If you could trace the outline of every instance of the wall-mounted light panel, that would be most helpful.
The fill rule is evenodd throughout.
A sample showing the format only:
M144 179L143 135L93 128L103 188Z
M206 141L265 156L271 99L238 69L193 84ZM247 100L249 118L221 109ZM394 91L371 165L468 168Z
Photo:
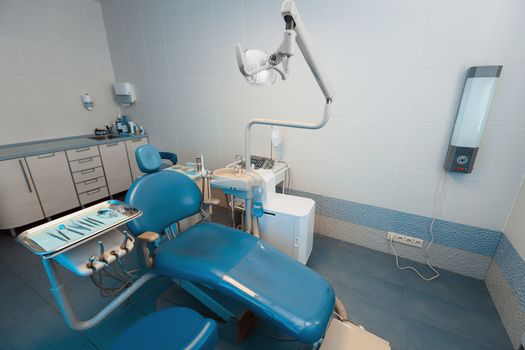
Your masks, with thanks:
M502 66L478 66L469 68L463 90L449 147L444 165L444 169L451 172L468 173L472 172L474 164L485 126L489 110L490 110L497 82L502 70Z

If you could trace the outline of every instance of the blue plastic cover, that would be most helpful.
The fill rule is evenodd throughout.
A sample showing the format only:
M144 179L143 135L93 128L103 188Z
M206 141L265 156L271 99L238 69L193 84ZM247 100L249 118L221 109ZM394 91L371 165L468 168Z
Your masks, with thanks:
M214 349L218 341L217 327L215 321L203 318L200 314L190 309L178 307L170 308L151 314L137 322L125 331L117 340L113 347L114 350L148 349L163 350L167 349L210 350Z
M152 231L161 234L165 228L172 224L185 218L200 212L201 202L201 192L195 182L185 175L179 173L174 171L163 171L156 173L143 176L136 180L126 194L125 202L134 207L138 208L143 212L142 216L128 223L129 230L136 236L146 231Z
M135 155L138 167L144 173L152 173L157 172L160 168L162 164L161 157L158 150L155 146L147 144L149 145L145 145L138 147L135 151Z
M324 335L335 304L335 297L333 289L323 277L266 243L241 231L217 224L200 224L194 226L173 240L162 243L158 249L155 261L155 268L160 274L197 283L202 283L213 287L224 295L234 298L260 317L272 323L299 341L306 343L314 343Z

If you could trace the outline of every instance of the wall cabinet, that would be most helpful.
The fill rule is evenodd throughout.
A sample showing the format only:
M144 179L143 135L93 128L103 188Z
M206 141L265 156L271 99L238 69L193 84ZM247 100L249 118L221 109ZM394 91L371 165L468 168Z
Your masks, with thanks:
M131 172L132 177L134 181L143 174L138 167L135 156L135 150L140 146L148 144L148 140L145 136L144 138L129 140L125 141L128 155Z
M132 182L130 167L130 161L128 158L125 141L118 142L100 145L99 148L107 183L109 191L111 195L127 190L131 186Z
M44 218L44 214L40 205L37 194L24 158L15 159L0 161L0 229L8 229L16 227L32 222L40 220Z
M65 152L57 152L55 153L43 154L38 156L26 157L27 163L37 191L45 216L50 217L75 207L80 206Z

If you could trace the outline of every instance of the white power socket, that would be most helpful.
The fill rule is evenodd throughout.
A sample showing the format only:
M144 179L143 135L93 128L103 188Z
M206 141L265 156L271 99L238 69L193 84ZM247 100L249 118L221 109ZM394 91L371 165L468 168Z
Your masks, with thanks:
M403 235L393 232L387 232L387 237L386 235L387 240L393 239L391 240L397 242L398 242L403 244L412 246L422 248L423 246L424 241L421 239L409 236Z

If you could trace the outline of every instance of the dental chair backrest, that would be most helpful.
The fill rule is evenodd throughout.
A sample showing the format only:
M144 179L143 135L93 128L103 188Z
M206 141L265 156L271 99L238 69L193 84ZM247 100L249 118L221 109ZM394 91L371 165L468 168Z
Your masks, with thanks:
M152 145L144 145L137 148L135 155L139 169L146 174L137 179L128 190L125 201L143 212L142 216L128 223L129 228L132 234L137 235L147 231L163 234L165 228L185 218L200 212L202 196L200 190L193 180L186 176L177 172L168 170L159 171L162 163L158 149Z

